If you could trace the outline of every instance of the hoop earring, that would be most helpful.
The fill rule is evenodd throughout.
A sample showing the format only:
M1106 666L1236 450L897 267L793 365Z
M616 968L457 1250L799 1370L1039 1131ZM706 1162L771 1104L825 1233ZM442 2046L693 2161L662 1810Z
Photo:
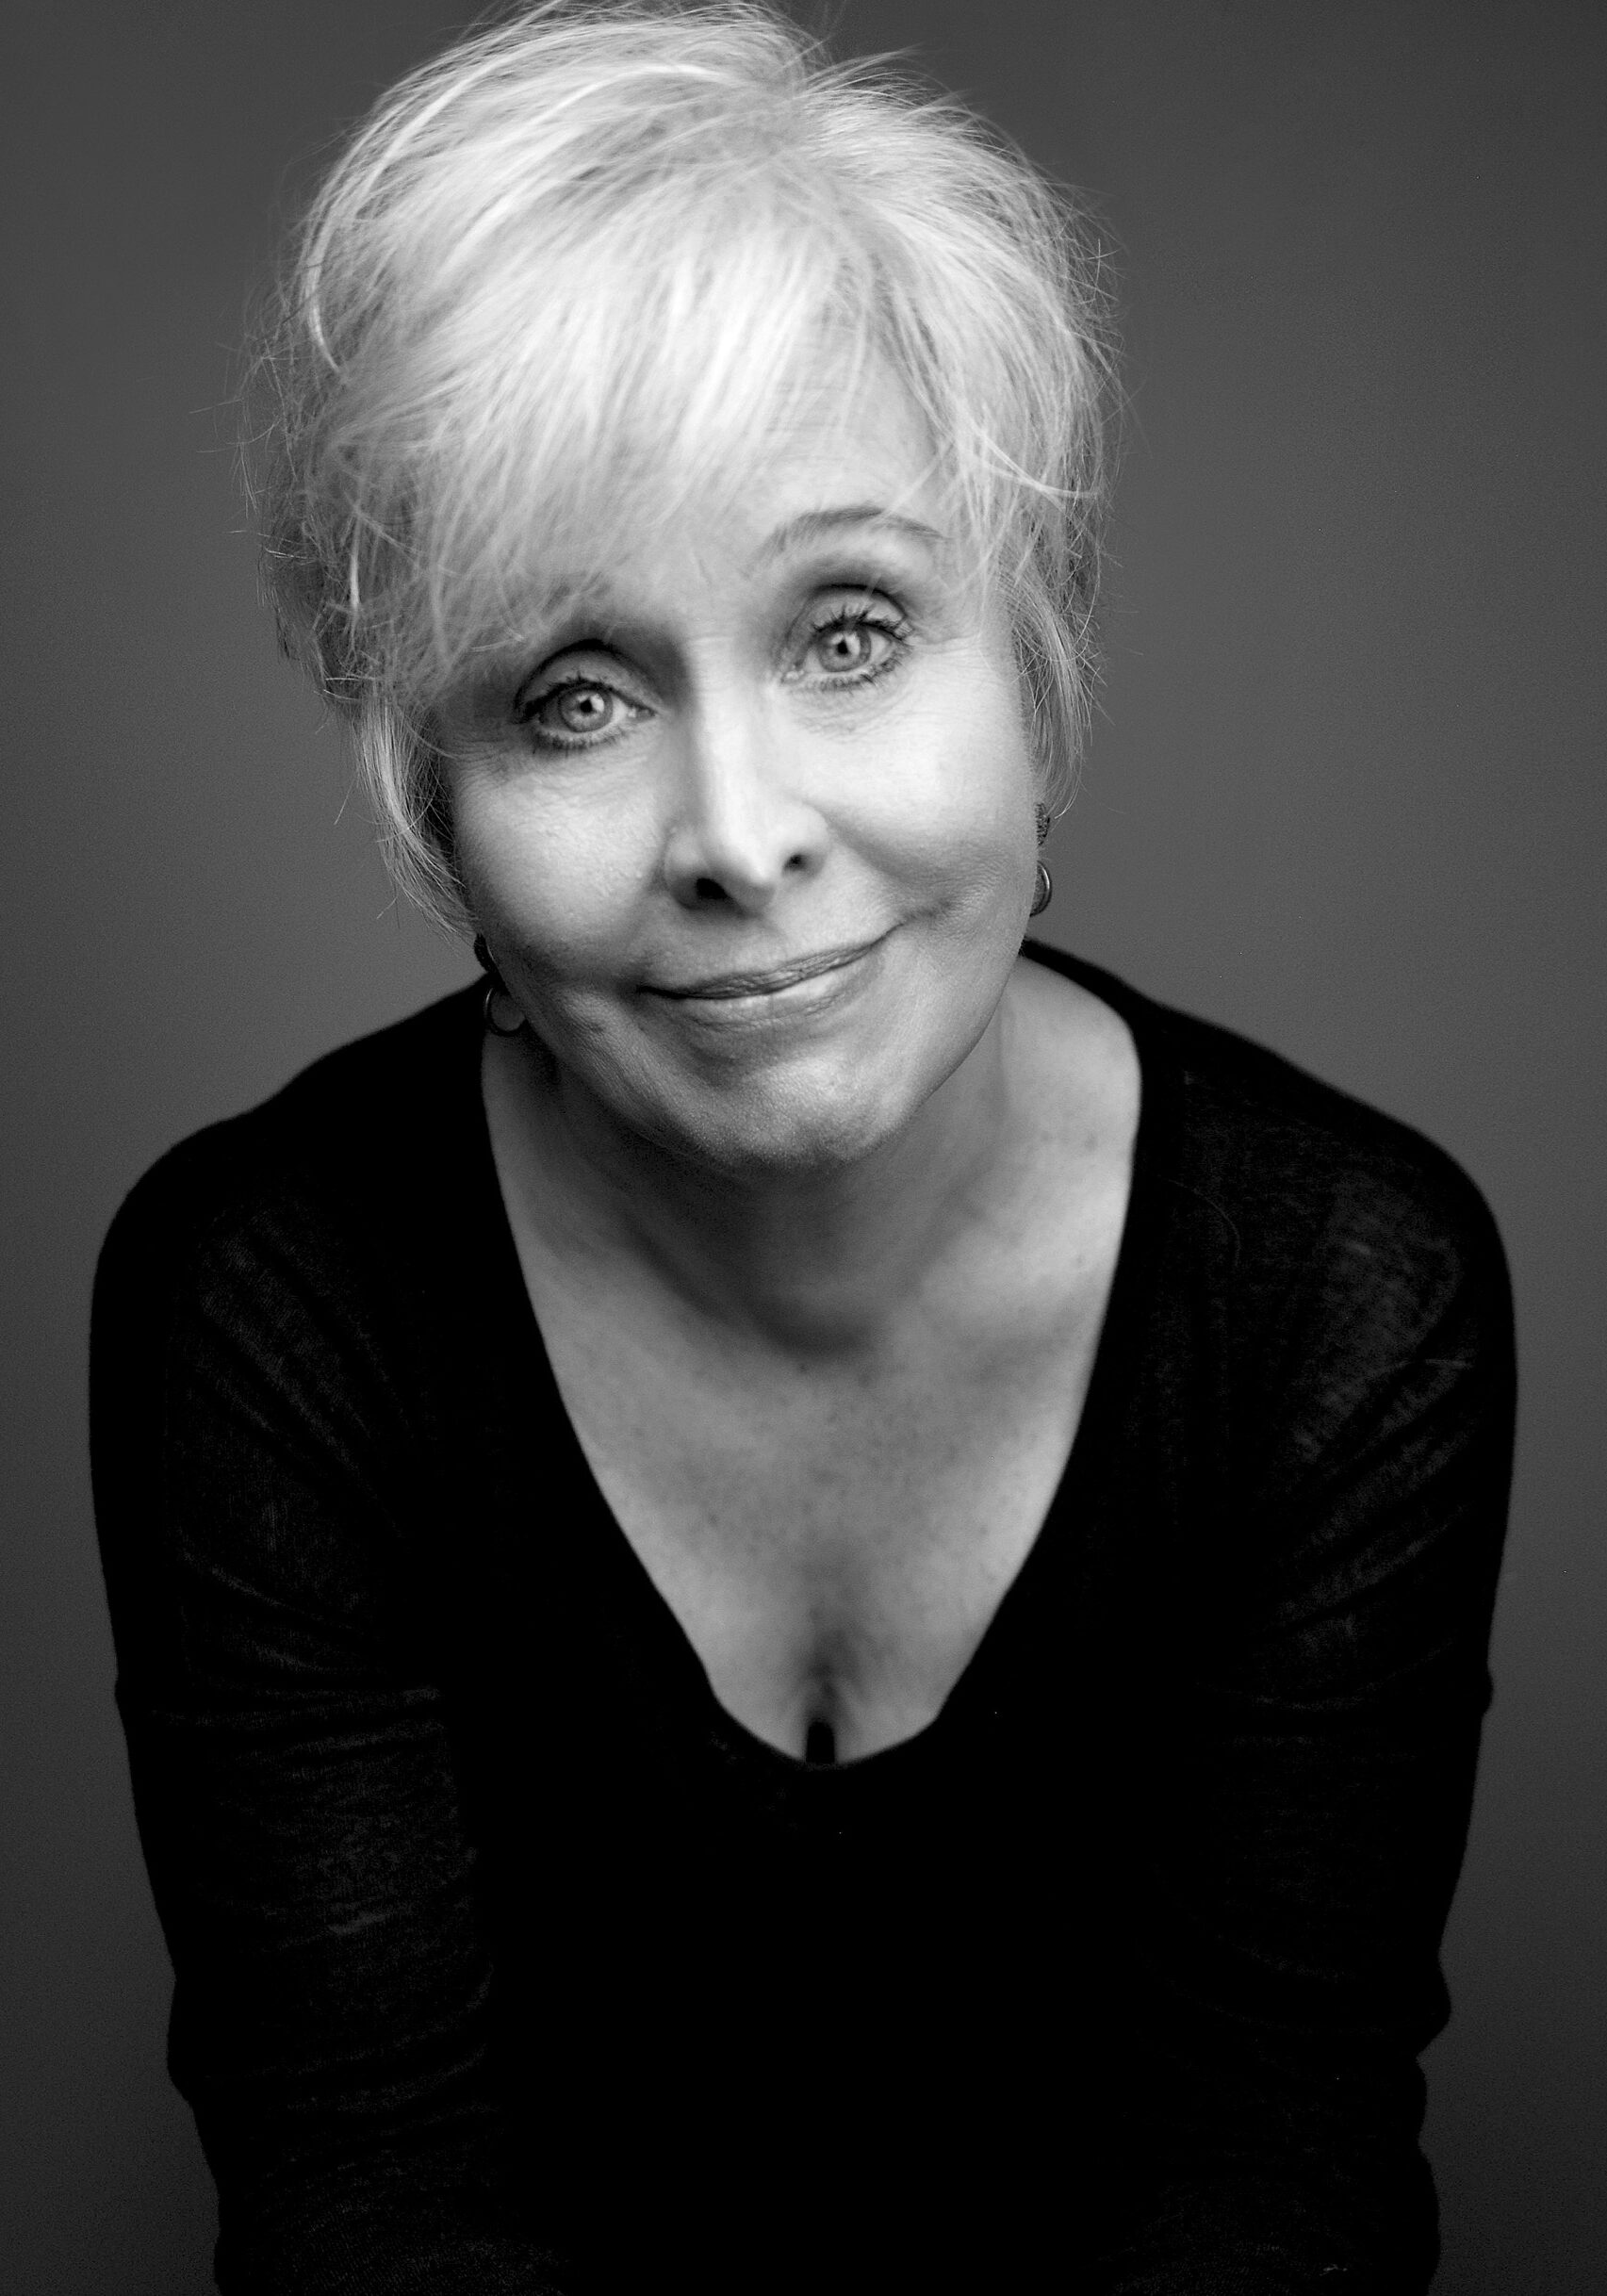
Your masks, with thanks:
M1029 916L1035 917L1042 913L1049 906L1053 894L1053 884L1050 873L1045 863L1040 859L1036 865L1036 877L1034 896L1029 910Z
M516 1037L525 1026L525 1017L512 998L491 956L484 935L476 935L473 944L473 953L477 961L488 976L482 1004L483 1025L488 1034L502 1037ZM500 1003L512 1007L515 1016L511 1023L499 1016Z
M513 1037L520 1034L526 1025L524 1014L513 1004L506 990L499 982L491 981L486 984L483 1003L483 1025L487 1033L499 1037ZM510 1021L499 1017L499 1008L503 1000L511 1007L515 1017Z

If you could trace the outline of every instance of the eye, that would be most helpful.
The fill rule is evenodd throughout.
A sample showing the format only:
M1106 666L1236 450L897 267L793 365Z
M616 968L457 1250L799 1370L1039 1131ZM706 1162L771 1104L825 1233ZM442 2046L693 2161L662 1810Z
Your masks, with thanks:
M648 713L605 681L575 675L545 685L537 683L523 690L516 704L516 716L540 745L555 748L588 748L619 733Z
M892 602L875 595L857 594L851 598L824 601L812 619L803 653L803 666L813 673L813 681L824 686L863 683L892 667L902 653L909 627Z

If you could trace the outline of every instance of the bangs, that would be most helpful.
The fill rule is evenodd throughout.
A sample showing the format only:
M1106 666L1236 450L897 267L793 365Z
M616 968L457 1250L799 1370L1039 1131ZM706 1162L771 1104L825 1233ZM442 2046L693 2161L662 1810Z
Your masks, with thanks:
M353 142L311 212L259 354L265 561L287 646L357 720L360 744L400 874L442 889L431 847L428 714L473 655L517 642L533 604L605 575L667 525L718 517L752 495L787 435L882 385L903 392L930 452L911 484L927 492L977 581L1006 592L1026 697L1043 756L1069 759L1086 693L1102 468L1098 407L1105 377L1098 271L1061 197L960 107L917 95L875 66L827 67L795 28L761 8L580 7L544 5L449 52L395 90Z
M385 621L388 672L425 702L455 678L468 653L516 638L531 599L582 586L689 519L716 521L754 497L790 436L852 404L866 371L887 362L881 295L858 248L790 209L788 184L766 180L759 163L713 187L646 187L636 213L612 211L562 250L544 232L538 261L517 244L467 281L452 326L386 367L412 374L416 399L365 430L413 431L413 451L379 455L369 500L388 482L391 496L373 523L405 549L378 548L363 573L370 634Z

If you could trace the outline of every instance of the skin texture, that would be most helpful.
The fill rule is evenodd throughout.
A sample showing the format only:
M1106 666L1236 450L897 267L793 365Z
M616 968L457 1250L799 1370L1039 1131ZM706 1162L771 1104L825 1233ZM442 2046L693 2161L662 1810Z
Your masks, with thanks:
M528 656L443 715L447 745L459 754L452 804L460 866L502 976L560 1068L571 1122L651 1141L701 1171L755 1179L843 1170L899 1135L930 1094L956 1075L993 1017L1024 929L1033 883L1035 779L1005 632L979 621L917 478L926 457L894 393L869 395L836 426L819 421L779 453L767 499L704 531L654 537L550 628L533 630ZM661 990L874 943L876 951L849 974L754 999L670 999Z
M920 435L886 387L782 438L765 483L736 513L658 536L549 618L533 613L529 646L451 697L440 713L461 875L525 1030L486 1043L485 1101L505 1203L554 1374L602 1492L731 1712L772 1744L801 1753L811 1722L829 1724L840 1756L877 1750L931 1720L1037 1534L1073 1439L1120 1238L1138 1090L1130 1042L1104 1006L1018 957L1034 884L1036 784L1008 639L942 535Z

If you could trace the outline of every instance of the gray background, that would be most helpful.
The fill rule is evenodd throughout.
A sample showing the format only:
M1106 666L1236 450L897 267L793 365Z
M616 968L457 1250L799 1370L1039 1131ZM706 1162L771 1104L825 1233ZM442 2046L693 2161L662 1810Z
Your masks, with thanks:
M1495 1644L1498 1684L1468 1864L1449 1943L1456 2020L1432 2054L1431 2146L1446 2203L1444 2290L1466 2296L1583 2296L1607 2287L1603 1760L1607 1592L1602 1543L1602 10L1461 0L846 0L846 45L913 43L1056 170L1098 189L1123 252L1131 388L1104 709L1082 796L1054 841L1053 933L1155 992L1241 1027L1423 1127L1462 1157L1494 1202L1516 1267L1525 1401L1515 1521ZM212 2200L190 2124L161 2068L169 1972L139 1864L117 1728L83 1453L84 1333L93 1255L122 1191L177 1136L261 1096L311 1055L466 977L464 958L389 905L335 733L273 657L232 483L221 397L245 281L265 260L278 206L335 129L455 22L435 0L35 0L9 12L8 473L6 1263L4 1639L7 2030L0 2046L8 2285L27 2296L191 2295L208 2287Z

